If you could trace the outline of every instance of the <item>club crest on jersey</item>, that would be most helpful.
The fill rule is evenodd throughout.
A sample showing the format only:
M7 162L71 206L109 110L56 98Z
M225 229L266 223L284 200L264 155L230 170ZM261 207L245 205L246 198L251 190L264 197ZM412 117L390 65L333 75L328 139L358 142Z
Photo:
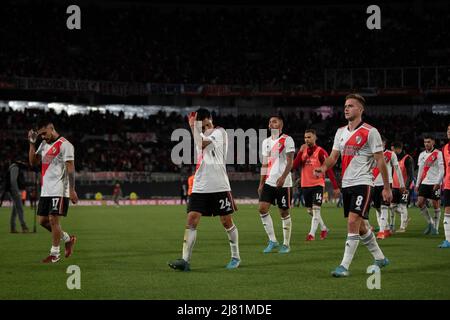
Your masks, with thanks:
M358 135L357 137L356 135L356 143L359 144L361 143L362 139L362 137Z
M53 154L55 154L57 151L56 147L52 147L51 152Z

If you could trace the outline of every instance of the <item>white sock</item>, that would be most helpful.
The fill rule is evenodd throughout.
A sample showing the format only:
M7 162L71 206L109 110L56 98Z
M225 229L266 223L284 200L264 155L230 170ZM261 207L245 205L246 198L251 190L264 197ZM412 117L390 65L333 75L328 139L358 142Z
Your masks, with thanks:
M70 241L70 237L68 233L64 231L62 231L62 235L61 239L66 243Z
M270 241L276 242L277 241L275 235L273 224L273 221L269 213L267 213L263 215L260 215L264 228L268 236Z
M439 229L440 220L441 214L441 210L439 209L435 209L434 212L434 226L437 232Z
M236 226L234 224L231 228L227 229L226 230L229 240L231 252L231 257L234 258L241 260L240 259L239 249L238 238L238 230Z
M380 231L384 231L384 230L388 229L388 207L383 205L381 206L380 223Z
M380 210L375 208L376 210L376 212L377 222L380 229L380 231L382 226L381 219L381 214Z
M427 209L426 205L424 205L424 207L420 209L420 211L423 216L427 222L428 224L432 224L432 221Z
M450 213L445 213L444 218L444 222L443 222L445 234L445 237L447 241L450 241Z
M282 217L283 236L284 239L283 242L284 245L289 247L290 243L291 234L292 228L291 218L289 214L287 217L283 218Z
M320 222L319 218L320 214L320 207L314 207L312 208L313 216L311 222L311 226L309 234L313 236L315 236L315 234L317 230L317 228Z
M50 255L55 256L59 256L60 254L60 246L52 246L50 251Z
M187 262L191 262L190 261L192 255L192 251L196 240L197 230L193 228L187 228L185 231L184 237L183 248L183 254L182 258Z
M321 207L317 207L318 209L319 226L321 230L321 231L325 231L328 230L321 216Z
M358 234L348 233L347 239L346 241L344 255L341 265L347 269L348 270L353 258L358 246L360 238Z
M408 212L406 204L400 204L399 207L398 207L401 214L401 228L405 229L407 224L408 218Z
M391 204L390 206L390 210L393 212L397 212L400 213L399 209L399 205L395 204Z
M395 227L396 210L397 205L393 207L389 207L390 219L390 228L392 231Z
M376 261L377 260L381 260L385 258L384 255L379 247L375 237L371 230L369 229L367 233L365 235L361 236L361 240L366 246Z

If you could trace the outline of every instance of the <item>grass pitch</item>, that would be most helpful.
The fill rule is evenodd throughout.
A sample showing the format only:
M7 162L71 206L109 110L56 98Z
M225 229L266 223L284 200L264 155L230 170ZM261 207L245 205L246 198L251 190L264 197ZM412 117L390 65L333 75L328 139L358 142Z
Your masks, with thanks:
M381 290L369 290L366 284L367 278L366 269L374 260L361 242L350 269L351 277L340 279L332 278L330 272L341 262L346 234L346 221L343 217L342 210L326 204L322 210L323 219L331 230L328 239L305 242L311 219L304 208L293 208L291 215L293 220L292 251L288 255L262 253L267 241L256 207L252 205L241 205L234 218L239 231L242 264L238 270L228 270L224 268L231 256L227 236L218 218L202 218L199 227L191 265L192 271L187 273L174 271L167 266L167 261L181 257L181 252L186 213L185 206L71 207L67 218L63 219L63 228L78 237L74 255L55 264L47 265L39 263L48 253L51 244L49 233L39 225L37 234L9 234L9 208L0 208L0 299L255 299L450 299L450 250L436 248L443 239L442 224L439 236L425 236L421 234L426 224L416 208L410 209L411 222L407 234L397 234L390 238L379 242L382 249L392 264L381 271ZM69 276L66 272L69 265L78 265L81 270L81 290L69 290L65 284ZM278 239L282 240L281 222L277 210L271 209ZM32 227L32 211L26 208L27 224ZM370 213L374 221L374 211Z

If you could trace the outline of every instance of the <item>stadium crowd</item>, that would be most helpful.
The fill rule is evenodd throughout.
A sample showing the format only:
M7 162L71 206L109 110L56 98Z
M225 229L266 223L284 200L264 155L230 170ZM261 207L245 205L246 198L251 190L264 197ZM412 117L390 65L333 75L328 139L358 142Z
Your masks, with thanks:
M57 130L72 142L77 152L76 166L78 171L136 171L159 172L179 172L181 168L171 162L171 149L177 142L171 141L172 131L177 128L188 128L186 119L181 114L160 112L147 118L134 117L130 119L124 118L123 114L92 112L88 114L75 114L70 116L66 113L56 114L52 110L46 113L36 109L27 109L23 111L15 111L2 108L0 112L0 142L2 146L0 150L0 170L5 170L11 161L28 159L27 131L34 126L39 118L45 116L54 119ZM416 117L398 116L364 117L365 121L378 128L381 134L387 137L390 142L397 140L404 143L406 151L416 159L423 148L422 134L428 132L443 131L450 122L450 116L437 115L430 112L423 112ZM284 131L293 137L298 149L303 143L303 133L306 128L315 128L318 133L318 144L330 152L335 132L338 127L345 122L342 112L337 112L331 117L323 120L321 115L305 116L303 112L293 113L283 115L286 119ZM216 125L231 129L241 128L245 130L250 128L259 129L267 128L268 119L264 116L242 114L238 116L213 114ZM228 166L230 171L249 172L258 172L260 165L236 164ZM130 133L152 133L151 138L134 141ZM437 140L437 147L445 144L446 140Z

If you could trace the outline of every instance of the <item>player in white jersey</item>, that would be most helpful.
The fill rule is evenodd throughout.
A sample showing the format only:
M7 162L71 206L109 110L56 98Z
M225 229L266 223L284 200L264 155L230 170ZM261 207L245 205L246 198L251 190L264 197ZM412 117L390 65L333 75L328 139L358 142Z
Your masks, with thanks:
M376 165L381 174L384 187L382 191L383 200L389 202L393 199L386 165L383 155L383 144L378 130L362 121L362 116L365 106L365 99L357 94L351 94L346 97L344 113L349 125L338 129L334 139L333 150L322 166L314 170L318 176L323 175L327 170L335 165L340 155L342 156L342 191L344 206L344 214L348 219L348 232L344 255L342 262L331 274L336 277L345 277L350 275L348 270L360 240L365 244L375 260L374 264L381 268L390 263L378 246L375 236L367 226L363 219L368 220L369 208L373 186L373 175L372 168Z
M269 122L269 128L271 132L271 136L265 139L262 144L262 151L263 161L260 182L258 189L259 199L259 211L261 220L270 242L262 252L269 253L278 248L278 253L288 253L290 250L290 241L292 225L289 211L291 199L291 190L292 184L291 169L292 169L295 146L293 139L286 134L282 134L283 120L280 115L270 117ZM278 206L282 221L283 233L283 245L280 247L275 235L273 223L269 210L272 204Z
M434 138L430 136L426 136L424 139L425 150L419 154L418 165L419 166L416 187L416 192L418 192L418 198L417 205L428 224L427 228L425 229L424 234L438 235L439 223L441 214L440 205L440 187L445 173L444 170L444 164L442 152L434 148L435 142ZM426 199L431 199L434 210L434 219L429 215L426 204Z
M241 260L239 252L238 237L238 229L234 224L232 218L232 213L237 210L232 195L229 181L226 169L226 163L228 147L228 139L226 131L222 128L213 126L213 120L209 111L205 109L201 108L189 115L189 124L193 133L195 146L197 151L198 157L192 192L189 199L187 220L182 253L182 258L169 262L169 266L174 269L184 271L190 271L190 261L197 234L197 227L200 221L201 216L220 216L220 220L227 233L231 250L231 260L226 267L228 269L236 269L240 264Z
M406 232L407 227L410 220L408 216L408 205L410 196L408 190L414 175L414 165L412 157L404 152L403 147L403 143L396 141L392 143L391 149L396 153L399 163L399 167L401 174L395 173L393 175L393 181L392 185L393 189L393 199L391 203L391 208L392 212L399 212L401 219L400 228L395 231L401 233ZM405 189L401 191L400 184L400 175L404 181Z
M28 134L29 144L29 160L31 167L41 163L41 196L39 201L37 215L39 215L39 221L42 226L52 233L52 245L49 256L42 261L44 263L54 263L60 261L60 241L63 240L65 244L65 258L69 257L73 252L74 245L76 241L76 237L62 230L60 221L60 217L67 216L69 203L69 199L75 204L79 200L75 188L74 146L67 140L59 135L51 121L45 120L39 123L38 127L38 131L30 130ZM36 141L39 135L43 140L36 151L35 145Z
M389 226L388 219L388 215L390 203L384 201L382 196L383 184L383 180L377 167L373 169L374 182L373 205L376 210L377 219L380 230L377 235L377 239L384 239L390 236L394 230L395 220L395 211L393 215L391 213L391 226ZM384 151L383 154L387 167L389 180L389 184L392 185L393 179L393 168L399 177L400 183L400 188L404 193L405 189L404 181L400 171L397 155L392 150L386 150L386 138L382 137Z

